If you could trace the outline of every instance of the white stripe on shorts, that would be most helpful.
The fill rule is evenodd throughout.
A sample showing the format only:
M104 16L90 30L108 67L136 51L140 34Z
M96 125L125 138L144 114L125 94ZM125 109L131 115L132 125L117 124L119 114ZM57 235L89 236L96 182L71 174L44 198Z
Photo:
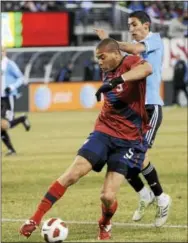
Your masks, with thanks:
M10 121L12 121L14 117L14 97L15 96L11 95L7 98L9 98L10 110L7 110L6 113L6 118Z
M159 113L159 109L158 105L153 106L155 107L155 109L151 118L150 121L149 126L150 124L151 128L146 134L146 138L148 143L150 144L153 134L155 131L157 124Z

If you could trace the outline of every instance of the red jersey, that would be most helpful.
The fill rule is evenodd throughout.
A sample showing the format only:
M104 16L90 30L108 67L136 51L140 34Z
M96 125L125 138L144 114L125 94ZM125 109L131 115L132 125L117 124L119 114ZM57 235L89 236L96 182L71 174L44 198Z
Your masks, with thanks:
M117 86L113 90L108 92L104 94L104 103L95 125L95 130L111 135L111 136L127 140L142 140L143 136L148 129L147 121L148 123L147 114L145 108L146 79L130 82L126 82ZM120 64L116 69L112 71L107 73L103 73L103 82L108 82L112 79L120 76L134 67L145 61L138 56L125 56Z

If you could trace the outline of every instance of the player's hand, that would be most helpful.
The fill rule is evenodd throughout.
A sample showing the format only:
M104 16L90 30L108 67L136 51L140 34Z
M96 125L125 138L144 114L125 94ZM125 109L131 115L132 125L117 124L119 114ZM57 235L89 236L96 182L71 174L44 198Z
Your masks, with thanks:
M115 78L110 81L108 82L110 83L106 83L101 86L98 90L95 95L96 95L97 101L100 101L101 99L101 93L106 93L110 91L116 87L118 85L124 83L124 81L122 77L121 76L116 78Z
M103 84L97 91L95 95L98 102L101 101L101 93L105 93L111 91L113 89L111 84L109 83L105 83L107 84Z
M10 87L6 87L5 90L5 92L8 96L11 92L11 88Z
M120 76L118 77L117 77L111 80L109 83L111 83L112 87L113 88L117 87L116 86L125 82L123 78Z
M100 29L94 28L95 33L97 34L100 40L102 40L109 37L108 33L104 30L102 29Z

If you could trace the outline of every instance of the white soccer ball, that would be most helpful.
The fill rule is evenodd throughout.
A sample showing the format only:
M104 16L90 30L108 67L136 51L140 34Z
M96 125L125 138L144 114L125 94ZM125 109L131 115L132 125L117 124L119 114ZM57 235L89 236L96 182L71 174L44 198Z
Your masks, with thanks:
M67 238L68 234L68 228L63 220L62 220L58 218L50 218L43 223L41 231L41 235L47 243L48 242L59 243L63 241Z

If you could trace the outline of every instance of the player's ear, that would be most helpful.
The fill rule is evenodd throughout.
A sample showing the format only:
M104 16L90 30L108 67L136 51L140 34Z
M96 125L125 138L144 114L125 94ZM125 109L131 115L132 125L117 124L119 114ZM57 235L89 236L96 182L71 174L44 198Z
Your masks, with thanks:
M144 28L145 30L150 29L150 23L149 22L145 22L144 24Z

